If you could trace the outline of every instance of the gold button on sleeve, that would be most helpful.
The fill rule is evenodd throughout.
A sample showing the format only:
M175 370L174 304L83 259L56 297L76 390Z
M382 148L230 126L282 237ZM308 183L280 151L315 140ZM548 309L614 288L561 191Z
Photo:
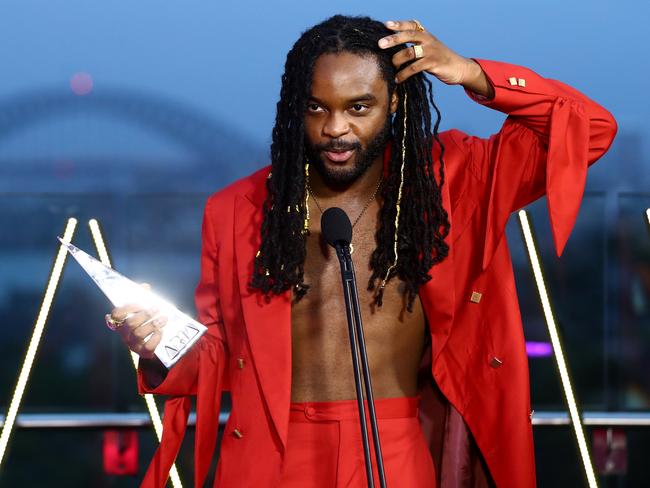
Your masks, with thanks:
M238 429L234 429L233 432L232 432L235 437L239 439L243 438L243 433Z
M238 369L244 369L244 367L245 363L243 358L237 358L237 365Z

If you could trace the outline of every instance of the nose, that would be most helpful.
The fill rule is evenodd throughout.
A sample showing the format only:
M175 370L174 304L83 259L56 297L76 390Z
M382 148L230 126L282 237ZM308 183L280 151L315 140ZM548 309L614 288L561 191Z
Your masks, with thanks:
M343 114L331 113L326 120L322 130L323 134L324 135L331 138L338 138L345 135L350 131L350 127L348 122L346 118Z

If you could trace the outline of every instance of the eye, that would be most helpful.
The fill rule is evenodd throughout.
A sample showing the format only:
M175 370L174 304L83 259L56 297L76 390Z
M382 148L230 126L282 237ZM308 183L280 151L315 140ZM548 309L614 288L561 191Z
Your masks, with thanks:
M311 102L313 103L307 103L307 110L310 112L318 112L322 111L322 108L316 103Z
M369 108L368 106L361 104L355 104L351 106L352 111L356 114L361 114L366 112Z

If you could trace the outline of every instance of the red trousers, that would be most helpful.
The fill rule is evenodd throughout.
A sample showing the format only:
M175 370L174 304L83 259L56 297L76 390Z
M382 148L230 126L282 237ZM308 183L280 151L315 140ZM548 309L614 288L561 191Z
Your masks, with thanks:
M356 399L346 401L291 403L290 419L287 445L280 488L367 488L365 465L357 403ZM387 488L435 488L436 484L434 465L418 421L418 411L419 397L376 399L375 403ZM370 425L368 420L369 441L371 449L375 487L379 485Z

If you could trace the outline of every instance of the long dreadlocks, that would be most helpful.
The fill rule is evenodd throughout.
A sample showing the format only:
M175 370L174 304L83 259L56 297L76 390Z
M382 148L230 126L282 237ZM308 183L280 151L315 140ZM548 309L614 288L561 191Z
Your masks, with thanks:
M380 213L380 224L375 236L377 245L370 258L372 273L368 283L368 290L375 290L374 301L380 307L384 288L376 283L398 276L406 285L404 291L409 312L421 285L429 280L428 270L447 256L449 246L443 241L449 232L448 216L442 205L441 189L444 181L443 147L438 136L441 115L433 99L431 81L421 72L398 85L394 81L397 71L391 63L392 56L404 48L404 44L383 50L378 47L378 40L393 33L381 23L370 18L336 15L304 32L287 55L275 125L273 129L271 151L272 168L267 183L267 195L264 206L260 249L256 257L251 286L262 291L265 295L280 294L293 287L295 299L300 299L310 287L304 281L304 262L306 254L306 237L302 230L307 211L305 203L305 148L304 115L311 92L311 80L316 60L321 54L347 52L374 57L387 84L389 96L396 90L400 100L407 99L407 104L399 103L391 124L391 154L381 195L383 202ZM397 201L401 178L403 140L405 153L401 212L396 223ZM431 148L435 142L440 146L440 165L437 180L434 173ZM432 129L429 103L434 107L437 117ZM393 247L397 224L397 266L391 267L396 259ZM407 120L404 136L404 116Z

